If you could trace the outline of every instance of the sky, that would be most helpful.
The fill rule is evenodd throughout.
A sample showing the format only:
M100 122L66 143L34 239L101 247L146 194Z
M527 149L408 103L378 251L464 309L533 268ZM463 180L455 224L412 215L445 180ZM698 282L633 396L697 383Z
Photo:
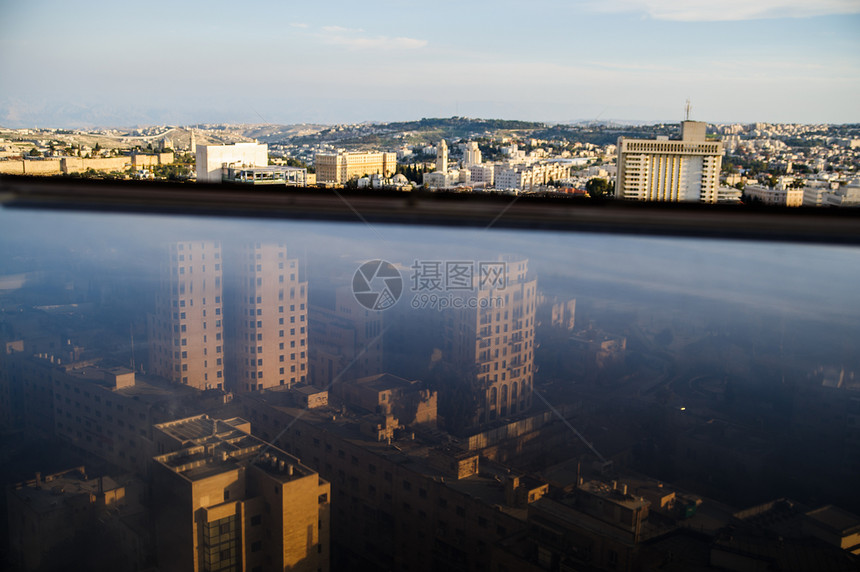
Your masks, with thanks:
M860 0L651 0L413 1L409 0L301 2L292 1L118 2L32 0L27 2L0 0L0 127L68 127L211 123L346 123L458 116L546 121L601 120L675 121L683 118L685 100L691 98L694 119L716 123L744 122L849 123L860 121Z

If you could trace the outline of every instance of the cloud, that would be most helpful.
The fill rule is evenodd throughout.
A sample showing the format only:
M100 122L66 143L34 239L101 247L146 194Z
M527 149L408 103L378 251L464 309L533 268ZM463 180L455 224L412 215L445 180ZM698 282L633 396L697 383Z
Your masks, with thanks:
M323 26L321 29L326 32L335 34L346 33L363 33L365 30L358 28L354 29L338 26Z
M387 37L383 36L373 37L351 37L339 36L329 38L330 43L345 46L352 49L419 49L424 47L429 43L425 40L405 37Z
M615 13L630 12L643 13L656 20L683 21L730 21L785 18L805 18L830 15L855 14L860 13L860 0L754 0L725 0L721 2L710 0L619 0L609 3L604 0L589 3L594 11Z
M305 23L295 22L291 23L290 22L290 26L296 28L300 28L304 29L309 27L309 25Z
M325 26L321 28L325 33L320 36L322 40L330 44L342 46L353 50L370 49L393 50L404 50L419 49L427 46L428 42L425 40L406 37L370 36L366 35L363 29L351 29L338 26Z

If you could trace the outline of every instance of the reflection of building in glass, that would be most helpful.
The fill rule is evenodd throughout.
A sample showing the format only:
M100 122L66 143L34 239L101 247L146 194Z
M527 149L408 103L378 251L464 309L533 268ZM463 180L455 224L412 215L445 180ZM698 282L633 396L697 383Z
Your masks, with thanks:
M22 379L24 388L12 406L23 412L25 430L29 435L55 436L83 451L97 456L127 471L147 476L152 452L152 425L173 415L186 407L193 411L205 406L198 393L188 388L151 379L142 380L131 370L119 367L100 367L98 358L74 362L67 358L46 354L34 355L18 352L11 357L0 372L0 384Z
M253 391L281 385L290 385L307 380L307 282L299 281L299 266L297 258L288 258L287 249L283 244L256 243L246 245L230 256L228 271L228 304L225 310L230 323L228 343L230 388L240 391Z
M342 375L342 379L354 379L382 373L383 365L382 312L369 310L357 303L351 290L342 287L336 291L334 308L315 306L310 310L311 329L310 336L312 384L323 387L328 386L336 377Z
M649 521L650 502L639 495L628 494L626 485L618 485L613 481L612 486L597 480L581 483L569 494L559 498L539 498L528 506L529 534L523 539L510 539L496 556L511 569L566 570L585 568L592 570L635 570L643 539L671 532L672 526L658 526Z
M485 276L476 277L481 283L475 294L478 300L471 307L454 310L448 324L447 338L448 348L455 360L464 366L473 368L482 392L478 400L477 422L482 423L517 414L531 407L534 355L534 341L537 279L527 277L528 260L507 260L505 264L505 279L503 283L494 282Z
M652 201L696 201L714 204L718 200L719 176L723 151L721 142L706 140L707 123L690 120L681 122L681 140L670 140L666 137L653 140L640 140L621 137L618 141L617 177L615 194L617 198Z
M596 372L614 364L623 364L625 358L627 343L626 337L590 329L569 337L569 350L571 357L577 361L581 370L586 378L596 374Z
M575 326L576 303L576 299L559 300L558 297L549 297L539 294L537 302L537 307L536 316L538 321L538 325L546 326L550 326L554 328L561 328L568 331L573 331Z
M16 570L69 570L87 566L93 561L93 555L87 552L98 545L102 564L107 568L121 558L136 568L141 562L129 545L120 546L117 537L137 536L120 517L120 510L126 513L126 489L109 477L88 478L84 465L68 470L43 476L36 472L35 479L11 486L7 490L8 521L10 525L11 564Z
M297 458L250 435L250 424L239 418L216 420L205 415L157 425L155 439L158 449L165 452L154 458L153 481L153 497L157 500L156 535L160 569L192 571L286 569L300 571L329 570L329 505L330 485L315 472L302 465Z
M389 426L380 413L371 414L364 408L376 401L381 406L383 395L394 398L393 411L404 405L386 387L398 385L396 379L381 377L377 392L369 386L353 397L364 405L355 405L349 401L337 407L300 408L278 405L282 391L240 396L235 400L263 437L276 434L276 445L298 455L330 481L336 509L332 514L332 540L348 559L349 569L374 570L467 570L496 569L488 565L492 548L498 540L524 531L527 505L535 496L507 482L511 475L509 469L481 459L477 452L464 450L449 441L446 435L418 421L403 431ZM371 379L361 383L376 385ZM407 400L416 393L406 393Z
M362 410L381 416L383 422L377 425L383 428L392 430L405 427L435 429L437 422L437 393L426 389L421 389L422 384L415 380L407 380L388 373L384 373L355 380L335 386L336 390L343 395L343 401L358 410ZM394 433L386 433L390 437Z
M223 388L222 291L222 264L220 243L207 241L195 242L180 242L171 245L169 263L163 267L160 284L156 291L155 312L149 316L150 369L155 374L174 382L192 386L198 389Z

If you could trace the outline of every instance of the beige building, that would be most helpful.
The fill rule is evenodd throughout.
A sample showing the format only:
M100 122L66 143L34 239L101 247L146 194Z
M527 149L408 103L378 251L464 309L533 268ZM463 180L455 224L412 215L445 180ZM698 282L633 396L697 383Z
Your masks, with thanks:
M75 361L66 354L61 357L48 354L28 355L22 351L8 356L0 370L0 386L21 387L11 406L23 414L23 428L30 435L55 436L78 449L101 458L126 471L146 476L149 470L149 462L154 453L152 442L152 424L175 416L180 412L197 412L208 403L197 392L189 387L169 383L157 378L142 379L129 369L101 366L98 360Z
M527 507L509 505L504 484L510 475L510 470L481 459L477 453L460 449L440 438L417 427L391 432L385 430L382 413L370 414L352 408L349 402L343 406L302 409L272 404L280 392L240 395L231 405L252 422L262 439L271 434L274 444L297 456L332 483L332 542L338 544L340 554L348 555L349 569L426 571L433 570L459 570L473 572L488 570L490 551L495 542L524 530ZM390 384L386 383L378 392L370 392L359 398L363 401L375 394L381 406L383 394L388 404ZM403 406L394 401L393 410Z
M397 154L389 152L346 152L340 151L336 153L319 153L315 155L316 183L328 183L343 184L354 178L358 178L375 174L379 174L386 178L396 174Z
M316 572L328 570L330 561L329 538L330 485L315 472L301 464L297 458L251 435L249 423L239 418L216 420L204 415L156 425L155 430L158 449L164 452L153 459L153 497L156 502L156 547L159 569L164 571L283 570Z
M163 378L199 389L224 388L224 342L222 338L222 264L220 243L207 241L178 242L170 246L168 263L162 268L161 281L157 289L154 314L149 315L150 371Z
M229 302L226 311L231 326L228 331L228 344L230 380L227 387L240 391L257 391L272 387L305 382L308 374L307 282L300 280L298 259L289 257L285 244L255 243L248 244L232 253L227 278L230 284Z
M541 162L528 165L522 164L516 165L506 168L499 168L494 171L494 184L497 189L504 189L533 190L536 186L544 185L552 181L558 181L570 176L570 164L562 162Z
M35 479L9 486L6 496L11 549L9 563L16 570L28 571L81 569L95 560L88 549L97 543L104 547L100 557L105 565L116 564L117 538L104 538L106 533L127 532L120 520L109 516L126 504L126 490L109 477L89 477L83 465L65 471L44 475L36 472ZM125 561L130 570L140 564L135 561ZM112 541L111 545L105 547L104 541Z
M446 339L448 350L456 362L467 368L476 368L477 379L481 387L476 422L480 424L515 415L531 408L534 370L534 340L537 294L537 280L528 276L528 260L503 260L504 275L501 282L481 275L480 280L486 280L477 290L475 303L454 311L447 325Z
M750 199L772 206L781 206L796 207L803 206L804 194L804 188L792 188L782 184L778 185L773 188L762 185L754 184L744 186L743 193Z
M335 385L335 390L342 395L342 400L356 410L377 414L385 418L385 426L435 429L437 424L437 392L421 388L422 384L416 380L409 380L387 373L383 373Z
M706 137L706 122L688 121L681 122L681 140L670 140L666 138L646 140L619 138L617 148L617 173L615 194L617 198L645 201L695 201L714 204L718 201L719 179L723 149L720 141L708 141Z

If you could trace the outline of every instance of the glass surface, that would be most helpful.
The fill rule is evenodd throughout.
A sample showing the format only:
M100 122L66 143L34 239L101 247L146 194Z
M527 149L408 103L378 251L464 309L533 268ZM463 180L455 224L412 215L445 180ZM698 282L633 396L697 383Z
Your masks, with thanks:
M278 318L278 328L302 328L290 338L307 361L291 359L289 345L282 351L297 370L279 369L287 381L236 377L236 364L226 363L204 386L211 391L265 394L303 381L330 392L330 404L351 399L349 386L356 378L389 372L438 393L438 438L456 448L514 421L542 415L566 426L551 448L523 442L541 454L511 453L506 462L523 474L547 476L573 458L584 472L610 469L623 478L653 479L705 499L702 507L725 506L738 510L785 496L811 508L830 503L857 514L857 419L860 361L860 249L780 243L549 232L168 216L108 215L0 210L0 303L4 343L56 334L108 365L134 369L141 380L154 379L149 323L169 285L192 279L171 257L179 243L220 245L224 301L208 319L210 334L223 317L224 348L238 345L256 355L248 333ZM2 445L3 482L17 482L84 463L121 473L97 456L7 426ZM274 278L261 274L257 284L239 285L254 270L253 254L268 245L284 245L286 266L272 272L290 275L289 261L296 261L294 286L307 282L307 313L273 309L284 304L245 294ZM368 522L385 530L389 520L425 512L424 505L383 500L385 482L426 500L427 489L353 458L352 465L379 480L367 494L381 503L366 510ZM294 445L290 453L332 483L332 546L336 557L340 531L363 523L338 521L351 478ZM328 338L339 305L361 313L370 305L348 353L341 338ZM273 443L282 435L251 419L254 435ZM232 552L206 552L226 566L236 564ZM408 428L388 436L392 444L415 438ZM443 536L463 525L447 522L432 530ZM371 413L386 411L389 394L383 393ZM251 355L224 349L225 363ZM253 319L236 315L250 304ZM341 456L348 469L350 453ZM473 526L487 525L483 516Z

